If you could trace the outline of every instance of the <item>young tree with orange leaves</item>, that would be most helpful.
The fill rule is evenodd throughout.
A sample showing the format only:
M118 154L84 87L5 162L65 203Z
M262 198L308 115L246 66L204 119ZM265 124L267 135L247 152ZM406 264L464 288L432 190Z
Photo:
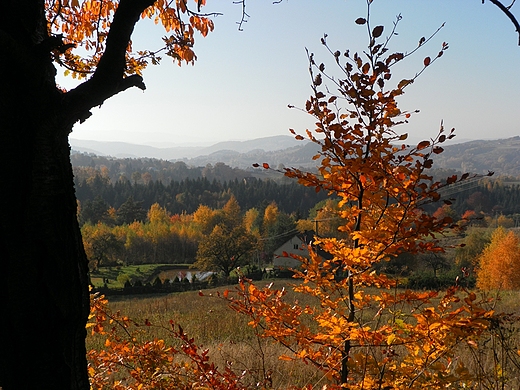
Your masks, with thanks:
M2 194L1 204L3 212L0 230L1 271L0 280L3 319L0 326L0 387L5 389L40 388L67 389L89 389L85 353L85 325L89 311L88 268L76 215L77 206L74 191L68 136L75 122L84 121L91 115L90 110L114 95L134 87L146 89L141 74L147 63L158 63L162 54L170 56L177 62L193 63L196 58L193 49L196 32L203 36L213 29L213 21L199 12L206 0L191 1L181 0L28 0L3 2L0 17L0 48L3 55L0 68L3 79L0 91L0 127L5 148L4 158L20 163L8 171L5 182L18 184ZM151 18L164 27L163 49L158 52L134 50L130 44L134 25L142 18ZM64 91L57 86L55 63L65 66L73 76L84 81L71 91Z
M400 15L386 35L383 26L372 26L369 15L371 4L369 0L367 16L354 21L367 29L368 45L361 53L330 50L325 36L321 42L332 56L338 72L328 71L325 64L316 62L314 54L309 54L312 94L303 109L314 117L316 129L306 131L306 137L321 148L315 159L319 162L317 174L286 167L284 175L297 179L301 184L325 191L339 198L340 229L347 238L314 238L310 259L301 258L302 268L294 275L300 281L292 287L296 293L314 297L316 305L303 306L286 298L286 291L269 287L259 288L243 278L234 296L227 292L226 298L234 309L251 317L251 325L262 330L264 336L273 338L287 347L289 352L283 359L300 359L320 369L332 388L367 389L442 389L456 382L471 385L472 379L462 361L454 364L455 347L478 338L492 313L482 309L473 294L468 292L463 302L459 296L460 288L455 286L446 291L437 304L432 300L439 297L436 292L397 291L398 282L376 272L373 266L401 253L442 252L435 238L452 224L452 218L432 216L423 210L423 205L440 199L438 191L444 184L433 181L427 170L433 166L433 156L444 151L440 144L454 136L453 130L446 133L443 125L435 138L412 145L404 144L408 134L397 134L397 126L406 124L413 113L399 109L397 100L416 80L422 72L443 55L448 47L445 42L433 57L424 57L422 69L411 78L393 82L392 70L402 61L423 47L431 38L420 38L417 47L407 53L389 51L389 44L400 21ZM466 175L448 178L445 185L466 179ZM306 138L292 130L297 140ZM320 257L319 252L327 252L328 256Z
M481 255L478 257L476 270L477 280L477 287L483 290L492 290L496 289L509 290L516 290L520 289L520 238L515 232L506 230L504 227L499 227L492 233L491 242L484 249Z

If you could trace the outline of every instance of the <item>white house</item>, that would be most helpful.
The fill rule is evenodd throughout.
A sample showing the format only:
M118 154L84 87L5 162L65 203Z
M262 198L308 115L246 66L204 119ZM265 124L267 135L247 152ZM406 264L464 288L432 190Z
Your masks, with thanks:
M274 268L277 269L300 268L301 262L290 255L304 256L302 257L309 257L309 253L307 246L311 244L314 237L314 231L305 231L305 232L296 234L274 251L273 260Z

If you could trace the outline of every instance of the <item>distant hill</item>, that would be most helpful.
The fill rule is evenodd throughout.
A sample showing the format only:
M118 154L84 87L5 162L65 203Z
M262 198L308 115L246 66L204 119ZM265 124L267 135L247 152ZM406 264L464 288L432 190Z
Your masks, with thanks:
M144 157L168 160L180 160L209 155L218 152L228 151L240 153L247 153L255 150L267 152L286 149L303 143L296 140L291 136L284 136L282 135L255 139L246 141L232 141L222 142L206 147L182 147L184 146L163 148L122 142L105 142L99 141L70 139L70 143L73 150L85 153L92 153L99 156L109 156L119 158L140 158Z
M258 149L252 150L246 153L241 153L229 150L221 150L211 154L183 160L186 164L193 166L204 166L208 164L213 164L221 162L232 167L237 167L243 169L249 168L255 163L266 163L275 168L285 166L303 167L308 168L317 166L315 162L312 158L317 152L318 148L311 142L304 143L300 142L299 145L284 149L271 151L266 151Z
M444 145L444 152L434 156L434 168L449 169L464 172L486 174L490 171L494 171L496 176L506 175L520 177L520 136L507 139L470 141L456 144ZM263 151L251 151L247 153L240 153L229 151L221 151L208 155L183 160L189 165L196 166L204 166L209 163L221 162L231 166L246 169L253 163L269 163L272 167L289 166L310 168L317 164L311 158L317 153L318 149L314 143L308 143L281 150L267 152Z
M187 166L198 167L203 167L209 164L223 163L233 168L250 169L253 163L267 163L274 167L291 166L296 167L313 168L317 163L311 159L316 154L318 149L316 145L310 142L297 141L290 136L277 136L257 139L249 141L222 142L209 147L191 147L163 148L115 142L104 142L71 140L72 148L78 151L95 154L101 156L126 157L142 157L155 158L173 161L183 161ZM489 171L494 171L496 176L505 175L520 177L520 135L508 139L471 141L443 146L445 152L434 156L434 168L450 169L462 172L479 173L485 174Z
M490 140L479 140L450 145L446 146L444 152L434 158L434 167L439 168L454 169L462 172L481 173L486 173L491 170L497 175L501 175L520 176L520 136L516 136L508 139Z

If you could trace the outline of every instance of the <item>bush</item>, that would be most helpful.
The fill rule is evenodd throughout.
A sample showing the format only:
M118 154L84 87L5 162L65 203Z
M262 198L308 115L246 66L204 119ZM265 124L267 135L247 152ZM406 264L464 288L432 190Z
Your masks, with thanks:
M122 285L126 285L126 283L130 281L130 279L129 275L121 273L117 275L117 282Z
M473 288L475 285L475 277L470 275L466 277L460 272L456 270L440 274L436 278L432 273L424 272L412 275L409 277L404 287L412 289L422 289L437 290L446 288L457 284L469 288Z
M263 272L259 267L255 265L251 265L246 268L246 272L245 276L250 279L255 280L255 281L262 280L263 276Z

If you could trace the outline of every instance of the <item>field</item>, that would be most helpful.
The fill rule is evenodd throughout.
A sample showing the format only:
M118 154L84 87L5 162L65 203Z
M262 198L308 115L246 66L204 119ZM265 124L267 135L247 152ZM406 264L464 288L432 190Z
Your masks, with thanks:
M231 310L224 301L216 296L217 291L222 292L227 288L223 287L214 290L205 290L202 297L198 292L187 292L158 296L112 297L109 302L110 308L131 318L138 323L151 325L142 328L142 339L158 338L174 343L168 330L170 320L181 325L186 333L195 339L195 343L208 349L210 357L218 366L223 367L226 361L234 362L233 368L238 371L248 370L248 381L252 386L268 376L272 379L272 389L286 389L292 386L302 387L309 384L316 385L318 389L327 382L320 371L299 361L281 361L278 356L289 353L284 347L269 340L257 337L254 330L247 324L248 318ZM520 389L520 367L516 366L518 359L518 347L519 343L518 324L512 323L496 329L487 338L482 350L461 349L457 359L465 362L481 376L491 374L500 379L500 383L491 384L483 381L480 389ZM494 311L510 313L516 315L520 314L517 302L520 298L520 292L501 292ZM87 348L102 349L105 339L101 336L89 336ZM293 280L276 280L274 287L289 287ZM304 301L299 297L299 305L314 304L311 299ZM373 317L373 313L362 313L365 318ZM295 299L291 292L286 299Z
M160 338L167 341L172 339L168 330L170 319L182 326L185 332L200 346L209 349L209 354L220 368L228 361L234 362L233 368L240 372L247 369L250 385L258 383L267 375L272 376L273 388L285 389L292 385L304 386L309 383L316 383L320 381L321 374L310 366L298 361L289 362L280 360L279 356L288 352L285 348L270 341L256 337L254 330L247 325L248 319L230 309L224 301L216 297L217 290L222 293L226 288L222 287L217 289L204 290L204 296L200 296L198 292L186 292L157 296L139 296L111 297L109 302L110 310L119 311L139 323L149 322L151 326L143 327L142 339ZM98 335L94 336L90 335L87 340L87 349L103 349L105 338ZM289 284L288 280L275 281L274 287L283 287ZM230 285L227 289L234 289Z

